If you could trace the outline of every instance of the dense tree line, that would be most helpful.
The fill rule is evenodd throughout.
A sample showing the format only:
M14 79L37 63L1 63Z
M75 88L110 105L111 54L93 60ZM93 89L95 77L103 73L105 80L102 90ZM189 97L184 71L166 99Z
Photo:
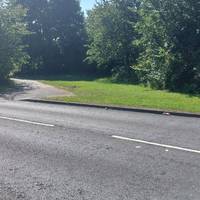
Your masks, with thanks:
M179 90L189 92L200 92L200 1L196 0L122 0L101 0L89 14L87 21L87 29L89 38L89 42L87 54L89 60L97 63L100 68L104 68L107 64L113 73L114 77L121 77L126 80L128 79L127 74L124 78L124 74L131 68L136 77L132 79L150 86L161 89Z
M92 70L100 74L112 76L113 80L119 81L141 83L160 89L169 89L175 91L195 92L200 93L200 0L98 0L93 9L88 12L86 16L82 13L79 0L13 0L5 1L1 0L0 11L0 79L8 77L12 73L18 70L22 73L29 74L37 73L50 74L84 73Z

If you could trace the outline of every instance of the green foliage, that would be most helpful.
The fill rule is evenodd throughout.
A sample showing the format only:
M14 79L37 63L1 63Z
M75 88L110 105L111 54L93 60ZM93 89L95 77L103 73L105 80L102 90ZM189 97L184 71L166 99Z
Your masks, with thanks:
M140 36L138 40L134 41L134 45L139 47L141 52L138 59L138 64L133 68L136 70L141 81L154 87L159 88L166 88L167 74L170 68L171 63L174 59L172 53L171 54L172 45L168 36L167 32L167 28L165 24L161 19L160 13L155 10L152 6L146 3L147 4L143 4L138 12L140 15L140 21L138 21L136 28Z
M200 2L195 0L143 0L137 1L105 0L98 2L93 10L88 13L87 23L87 31L89 39L87 58L90 62L95 62L103 72L107 71L112 73L116 79L127 79L132 78L130 75L130 65L132 65L132 71L136 73L140 82L158 89L162 89L179 90L189 92L200 92L200 12Z
M81 11L80 4L78 0L34 0L18 0L18 3L23 5L28 11L27 16L25 20L28 24L28 29L33 33L26 38L25 42L29 47L27 51L31 57L28 67L24 67L23 72L30 72L31 67L33 71L39 71L45 73L58 73L80 71L82 70L84 57L85 57L85 46L84 48L86 37L84 23L84 17Z
M7 79L10 74L15 72L19 70L22 65L22 64L27 63L26 62L28 58L27 54L24 51L24 45L22 44L22 40L24 36L28 33L26 29L26 25L22 22L22 18L25 16L26 12L21 6L17 6L15 5L15 1L10 1L6 3L4 2L6 1L1 0L0 3L0 79L1 81Z
M1 60L1 74L7 75L12 71L16 69L24 62L26 57L23 51L23 45L21 45L21 38L26 33L24 24L27 24L29 32L33 33L28 35L23 40L23 44L27 46L26 51L30 57L28 65L24 65L22 71L28 73L36 72L49 74L50 73L81 73L87 70L83 61L85 59L102 75L112 75L112 80L127 82L132 82L137 81L158 89L169 89L175 91L180 91L200 93L200 2L197 0L97 0L95 7L89 12L85 21L80 6L80 2L76 0L16 0L19 5L23 5L27 10L27 14L24 18L24 23L21 23L21 19L25 14L23 9L19 6L13 7L14 0L10 0L9 5L2 4L1 9L0 23L2 24L0 37L2 48L8 50L0 52ZM15 17L15 20L8 20ZM13 30L17 28L18 32ZM8 30L4 28L8 26Z
M135 43L140 49L140 55L138 59L138 64L134 67L137 71L139 76L142 81L154 87L164 89L166 88L174 90L188 90L188 92L194 91L199 92L200 90L200 58L199 60L200 52L200 5L199 1L194 0L190 1L186 0L143 0L139 10L140 19L137 24L137 29L140 35L139 39Z
M93 62L97 64L99 68L110 73L115 74L116 78L121 76L125 79L129 79L131 75L131 70L130 66L134 61L137 55L137 51L132 44L132 42L136 36L133 26L137 20L137 13L132 11L136 6L136 2L131 0L123 0L125 1L117 0L105 1L101 1L97 3L94 9L88 12L88 17L86 22L89 41L87 55L87 59L89 62Z

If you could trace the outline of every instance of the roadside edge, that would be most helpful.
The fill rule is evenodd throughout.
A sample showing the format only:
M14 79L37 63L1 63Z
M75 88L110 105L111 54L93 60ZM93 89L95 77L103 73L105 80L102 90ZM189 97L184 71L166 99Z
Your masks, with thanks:
M187 117L191 117L200 118L200 112L199 114L197 113L184 112L172 111L168 111L157 109L142 108L130 107L113 106L105 105L93 104L70 102L55 101L38 99L23 99L19 101L21 101L37 103L45 103L59 105L77 106L81 107L85 107L98 108L114 110L127 111L145 113L157 114L164 115L169 115Z

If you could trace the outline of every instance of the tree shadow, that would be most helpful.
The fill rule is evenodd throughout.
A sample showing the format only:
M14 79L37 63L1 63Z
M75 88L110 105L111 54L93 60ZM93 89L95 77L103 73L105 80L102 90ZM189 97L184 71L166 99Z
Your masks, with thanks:
M100 76L96 75L35 75L31 76L18 76L14 78L27 79L32 80L36 80L43 81L41 80L48 81L93 81L99 78L101 78Z
M16 82L12 80L7 80L9 81L4 81L0 83L1 87L0 85L0 98L7 100L14 100L15 96L17 96L19 94L24 94L28 91L33 89L32 88L31 86L24 83L16 83Z
M188 93L190 94L186 93L182 93L192 98L193 97L195 97L200 98L200 94L196 94Z

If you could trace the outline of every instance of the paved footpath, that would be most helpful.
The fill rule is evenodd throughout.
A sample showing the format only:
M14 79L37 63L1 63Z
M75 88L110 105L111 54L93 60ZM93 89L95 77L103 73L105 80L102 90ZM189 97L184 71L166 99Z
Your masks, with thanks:
M66 90L55 88L55 87L44 84L38 81L21 79L12 79L16 84L16 88L10 90L6 93L2 94L0 94L0 99L11 100L20 100L29 98L29 99L33 98L34 99L40 99L57 96L71 96L74 94Z

